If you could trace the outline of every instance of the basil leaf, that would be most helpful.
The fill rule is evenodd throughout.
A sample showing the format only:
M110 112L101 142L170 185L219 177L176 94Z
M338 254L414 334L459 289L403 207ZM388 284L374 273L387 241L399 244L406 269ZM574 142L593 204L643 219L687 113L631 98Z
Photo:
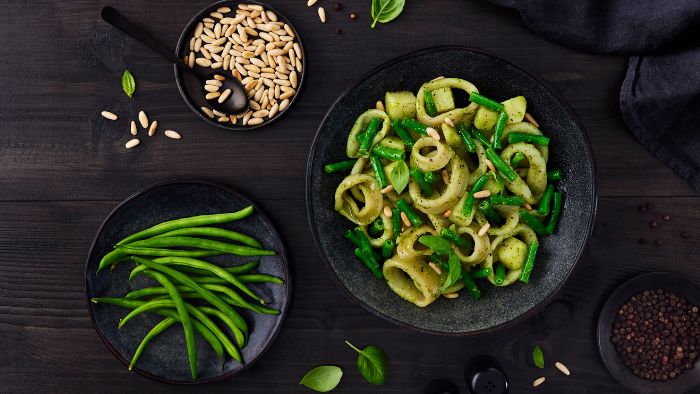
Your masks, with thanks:
M375 346L370 345L361 350L356 347L349 342L345 341L349 346L359 353L357 364L358 369L365 379L372 384L381 385L385 383L388 364L386 356L382 350Z
M461 265L457 256L455 252L450 252L448 261L448 265L449 269L447 277L445 281L441 287L441 291L445 290L457 282L461 277L462 272Z
M339 383L343 374L342 370L336 366L318 366L306 373L299 383L317 392L327 392L333 390Z
M422 244L431 249L438 254L447 254L452 250L450 242L439 236L423 235L417 240Z
M544 368L544 358L543 353L540 347L539 346L535 346L533 350L533 361L536 367L540 368L540 369Z
M405 4L405 0L372 0L371 14L373 21L371 27L374 28L377 22L384 23L390 22L397 17L403 10Z
M404 191L409 182L409 169L407 165L403 160L398 160L394 166L389 175L390 177L390 181L395 191L400 194Z
M131 98L135 90L136 84L135 80L133 76L127 68L124 73L122 77L122 87L127 96Z

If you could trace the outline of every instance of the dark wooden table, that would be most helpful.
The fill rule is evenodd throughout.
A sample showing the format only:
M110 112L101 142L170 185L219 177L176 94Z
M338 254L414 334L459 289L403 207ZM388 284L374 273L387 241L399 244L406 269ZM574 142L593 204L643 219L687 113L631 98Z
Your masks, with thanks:
M488 353L502 362L516 393L530 392L533 379L544 374L548 380L538 390L543 393L625 393L607 372L597 353L594 330L599 310L606 296L625 279L646 271L669 270L700 282L696 244L700 236L700 195L644 150L624 127L618 108L618 91L628 61L622 57L584 54L549 43L525 29L516 13L474 0L409 1L403 14L393 23L370 29L369 2L341 0L344 10L335 12L332 1L321 0L328 12L328 23L319 23L315 8L306 8L304 0L270 1L297 24L308 53L308 74L301 98L284 120L253 133L229 133L207 125L193 115L181 99L174 84L172 67L146 48L103 23L98 15L103 1L26 2L15 0L0 5L0 70L0 392L89 392L108 391L181 392L195 390L156 383L129 371L105 348L94 331L84 303L84 262L92 239L103 218L118 202L143 187L168 178L202 178L239 188L269 213L287 244L295 282L292 307L278 340L261 361L240 377L198 388L200 392L305 392L297 383L305 371L318 364L340 364L346 373L336 392L416 392L431 379L445 376L467 391L462 376L463 365L474 356ZM343 296L320 261L309 232L304 203L304 168L310 143L323 114L335 98L363 73L387 60L413 50L440 44L462 44L492 51L542 76L567 99L581 118L592 140L597 169L599 192L598 214L593 237L571 280L545 310L511 328L476 338L449 338L420 334L377 319ZM173 45L184 25L208 1L177 0L166 2L115 1L114 5ZM355 354L342 341L380 345L391 360L388 383L381 387L368 385L354 369ZM181 131L184 140L176 142L157 135L129 152L122 147L129 137L127 120L134 117L143 109L165 127ZM551 367L541 372L530 365L533 345L542 345L550 365L560 359L573 371L568 378ZM139 86L131 101L121 92L120 77L126 67L134 73ZM122 115L118 122L106 122L98 113L107 107ZM637 206L652 203L650 212L640 213ZM349 11L357 11L359 20L350 22ZM681 238L680 231L689 231L690 238ZM660 225L651 229L651 219Z

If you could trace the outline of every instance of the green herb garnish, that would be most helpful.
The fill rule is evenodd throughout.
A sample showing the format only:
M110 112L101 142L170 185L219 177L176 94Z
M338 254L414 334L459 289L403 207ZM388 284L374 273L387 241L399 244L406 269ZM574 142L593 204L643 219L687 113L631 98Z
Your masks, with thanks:
M317 392L327 392L333 390L339 383L343 374L342 370L336 366L318 366L306 373L299 383Z
M401 194L408 184L409 180L409 170L407 165L404 160L400 160L396 162L396 163L390 173L390 180L393 187L396 192Z
M122 87L124 91L127 95L128 97L132 97L136 87L136 83L134 78L133 76L127 68L124 73L122 77Z
M451 286L457 282L461 278L462 270L460 262L455 252L450 252L448 260L448 269L449 269L447 277L440 290L444 291Z
M371 14L373 21L371 27L374 28L377 22L384 23L388 23L397 17L403 10L405 4L405 0L372 0Z
M445 239L439 236L427 235L423 235L417 240L422 244L431 249L436 253L440 255L449 253L452 249L451 247L451 243Z
M544 358L543 353L540 347L539 346L535 346L533 350L533 361L536 367L540 368L540 369L544 368Z
M366 380L372 384L381 385L386 382L387 365L388 365L386 356L382 350L375 346L370 345L361 350L353 345L349 342L345 341L350 347L359 353L357 363L358 370Z

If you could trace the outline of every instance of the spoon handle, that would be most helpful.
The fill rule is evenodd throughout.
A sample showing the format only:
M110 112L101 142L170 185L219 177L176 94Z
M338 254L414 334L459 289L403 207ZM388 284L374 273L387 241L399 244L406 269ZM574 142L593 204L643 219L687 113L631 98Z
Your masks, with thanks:
M117 28L138 41L157 52L165 58L179 66L187 67L180 59L175 56L174 51L168 48L161 42L154 38L151 34L141 27L133 23L117 10L110 6L105 6L101 11L101 17L108 23Z

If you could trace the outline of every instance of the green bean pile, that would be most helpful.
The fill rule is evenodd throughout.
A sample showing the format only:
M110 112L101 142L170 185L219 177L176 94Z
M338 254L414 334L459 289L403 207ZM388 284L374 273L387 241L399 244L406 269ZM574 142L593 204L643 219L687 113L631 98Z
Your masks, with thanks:
M358 226L345 232L345 237L356 246L353 254L379 279L383 277L394 293L423 308L440 297L456 298L462 288L475 300L481 297L480 285L475 282L482 279L495 286L506 286L519 282L528 283L535 264L540 238L555 232L563 204L563 194L555 189L554 182L563 178L560 170L547 171L550 139L542 134L537 123L526 111L527 102L523 95L499 102L479 94L475 86L466 80L440 77L423 84L415 95L410 91L386 92L385 101L359 115L349 134L346 147L347 160L325 165L325 173L350 172L340 183L335 193L335 210ZM464 106L458 108L459 95L463 96Z
M120 321L118 327L122 328L128 321L145 312L163 316L163 320L152 328L136 349L129 366L130 371L151 340L176 323L180 323L184 332L192 379L197 380L197 358L193 332L200 333L223 361L226 355L241 363L245 362L239 352L246 344L249 333L248 325L235 308L240 308L263 314L279 314L278 310L266 307L265 302L247 286L251 283L271 283L283 285L282 279L270 275L251 273L259 265L259 260L253 260L240 265L225 268L198 258L227 254L238 256L275 256L275 251L262 249L262 245L254 238L238 232L211 226L243 219L253 213L253 207L249 206L237 212L197 216L167 221L124 238L116 244L114 250L104 256L99 263L98 271L124 261L132 261L135 265L130 274L129 281L140 274L152 279L161 286L137 289L121 297L106 297L92 298L91 302L109 304L131 309ZM219 327L212 318L221 322L224 328ZM236 243L209 239L216 238ZM227 335L227 331L231 333L233 340Z

